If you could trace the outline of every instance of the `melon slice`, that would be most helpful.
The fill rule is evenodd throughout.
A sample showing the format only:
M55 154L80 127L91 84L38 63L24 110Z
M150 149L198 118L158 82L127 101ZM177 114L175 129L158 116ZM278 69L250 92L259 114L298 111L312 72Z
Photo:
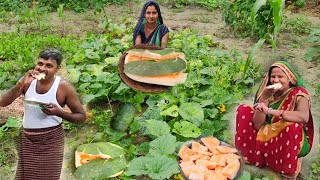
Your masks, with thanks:
M178 154L180 158L184 161L189 161L191 156L195 153L194 152L186 146L184 144L180 149Z
M184 83L188 75L184 72L186 68L186 62L184 53L177 52L173 49L167 48L168 49L158 50L133 49L127 52L124 63L124 72L126 76L133 80L144 83L159 85L169 86L173 86Z
M216 145L217 147L220 143L220 141L216 138L212 136L208 136L210 137L201 138L201 140L205 146L209 149L210 152L214 152L216 149Z
M238 152L237 149L231 147L225 146L216 146L217 150L221 152L223 154L233 153L237 153Z
M202 154L195 154L191 156L190 155L190 160L194 161L199 160L209 160L210 158L210 156Z
M207 171L207 172L205 176L205 180L227 180L227 177L223 175L222 174L212 170L211 170Z
M45 79L46 75L43 73L38 73L40 74L35 74L34 77L35 78L38 80L40 80Z
M199 142L194 141L193 140L192 145L191 147L192 151L202 154L200 153L206 154L203 152L208 152L208 148L207 147L200 144Z
M191 165L189 166L181 167L182 170L187 178L189 178L191 174L195 174L201 176L201 174L204 178L205 172L206 174L207 168L205 166L201 165Z
M267 86L266 88L271 89L275 89L276 90L281 89L282 85L281 83L275 83L275 84Z
M226 160L227 162L226 156L223 154L219 155L213 155L210 159L211 162L215 162L217 165L218 166L224 167L226 164Z
M154 60L135 61L126 63L124 66L124 73L127 74L131 74L143 76L158 76L163 75L170 74L182 71L186 69L186 61L180 58L176 58L174 59L170 59L158 62Z
M132 49L127 52L128 53L126 56L125 63L133 61L141 60L145 60L145 58L149 58L154 60L159 61L175 58L179 57L180 58L185 59L185 54L180 52L176 52L176 50L171 48L165 48L167 49L157 50L139 49Z
M140 82L151 84L161 85L168 86L174 86L179 84L183 84L186 80L187 76L187 73L183 73L183 71L175 73L166 75L154 76L143 76L135 75L127 73L126 74L129 78L134 80Z
M222 174L230 179L234 179L237 174L237 172L238 172L240 168L240 164L239 160L235 160L223 168L221 172Z
M199 159L194 162L198 165L203 165L207 167L209 169L214 169L217 165L217 163L215 162L209 161L209 159Z
M225 154L226 160L228 164L236 160L239 160L241 157L235 154L231 153L229 154Z

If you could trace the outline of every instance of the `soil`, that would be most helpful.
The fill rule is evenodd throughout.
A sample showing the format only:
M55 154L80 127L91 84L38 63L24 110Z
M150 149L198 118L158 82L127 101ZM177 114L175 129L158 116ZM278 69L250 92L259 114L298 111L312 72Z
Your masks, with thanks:
M320 97L316 95L313 83L320 84L319 78L320 76L320 69L318 64L313 62L306 62L304 55L306 51L311 46L306 42L307 34L303 34L299 36L295 37L287 33L281 33L279 39L280 44L278 46L275 57L272 56L272 50L268 45L264 45L255 56L254 63L261 65L261 73L265 73L267 68L274 62L281 59L286 59L296 68L306 82L307 86L312 98L312 109L316 130L315 146L307 157L303 159L302 171L300 179L305 179L310 174L310 160L319 152L319 139ZM193 7L188 7L179 10L175 9L171 9L165 6L161 6L162 16L166 25L172 29L178 29L191 27L197 29L201 35L210 34L213 38L214 42L218 43L220 50L227 51L235 48L240 50L247 54L254 43L252 39L246 38L242 39L234 36L225 25L223 21L221 12L217 11L212 12L201 8ZM53 25L50 33L57 33L63 35L73 35L83 37L87 32L96 33L103 33L103 29L99 25L99 20L104 19L104 13L95 15L90 11L80 14L69 11L65 11L64 16L61 20L56 13L51 13L48 24ZM105 11L109 19L116 23L121 23L127 18L137 20L140 14L143 3L133 3L131 7L126 5L120 6L106 6ZM303 9L297 10L297 12L285 12L288 18L302 14L306 16L313 26L320 25L320 3L315 1L309 0ZM62 175L62 179L74 179L72 173L74 170L74 148L71 144L76 144L77 140L71 136L66 138L66 149ZM14 101L11 105L4 108L0 108L0 120L5 120L10 116L22 117L23 113L23 103L21 97ZM275 174L270 171L263 169L263 170L250 166L244 167L251 172L257 170L262 174ZM12 31L15 29L14 25L0 24L0 32ZM241 103L252 104L253 99L253 94L249 94ZM230 128L234 133L234 123L231 123ZM298 49L293 46L298 41ZM235 110L231 111L233 120ZM258 88L255 85L253 92ZM85 135L76 135L80 137Z

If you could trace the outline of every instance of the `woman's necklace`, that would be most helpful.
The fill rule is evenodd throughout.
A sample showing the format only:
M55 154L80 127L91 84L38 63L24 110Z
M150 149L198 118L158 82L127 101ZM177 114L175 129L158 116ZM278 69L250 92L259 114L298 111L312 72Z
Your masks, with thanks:
M275 98L273 94L268 100L270 103L268 104L272 105L282 100L292 89L293 88L290 88L288 89L280 95L276 97Z

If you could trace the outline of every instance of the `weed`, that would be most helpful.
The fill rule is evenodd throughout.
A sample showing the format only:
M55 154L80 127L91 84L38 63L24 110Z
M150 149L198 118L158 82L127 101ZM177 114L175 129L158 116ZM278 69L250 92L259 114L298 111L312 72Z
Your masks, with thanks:
M319 63L320 63L320 27L314 27L313 29L312 27L308 40L311 44L312 42L312 46L305 55L305 57L307 61L311 61L313 60Z
M288 32L294 34L307 34L309 33L311 28L311 24L306 17L307 16L301 15L291 18L284 17L283 32Z
M209 23L212 17L209 16L204 14L199 14L197 15L193 15L190 19L191 21L196 22Z

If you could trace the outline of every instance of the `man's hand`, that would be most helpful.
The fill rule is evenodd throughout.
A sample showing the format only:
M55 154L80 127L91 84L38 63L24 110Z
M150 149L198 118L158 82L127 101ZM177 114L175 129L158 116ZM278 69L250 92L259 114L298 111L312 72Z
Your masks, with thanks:
M44 113L48 115L53 115L60 116L60 115L62 111L57 105L53 103L49 103L48 105L42 105L41 108Z

